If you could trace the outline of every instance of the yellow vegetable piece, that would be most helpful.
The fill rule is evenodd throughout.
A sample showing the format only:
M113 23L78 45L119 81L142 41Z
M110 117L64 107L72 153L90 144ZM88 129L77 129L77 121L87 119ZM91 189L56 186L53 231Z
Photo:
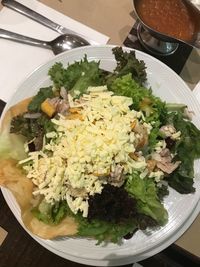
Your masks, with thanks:
M76 120L77 119L83 121L84 120L81 114L77 113L71 113L73 114L68 114L66 117L67 120Z
M99 177L108 176L110 173L110 171L105 172L107 173L93 173L94 176Z
M79 108L69 108L69 112L74 114L75 113L79 113L81 109Z
M131 124L131 129L133 130L135 127L137 123L137 120L134 120Z
M44 102L42 102L41 106L41 110L50 117L52 117L56 111L56 109L48 100L47 98Z
M142 111L146 113L146 116L151 116L149 115L153 112L152 103L151 99L147 97L145 97L141 102L139 106Z

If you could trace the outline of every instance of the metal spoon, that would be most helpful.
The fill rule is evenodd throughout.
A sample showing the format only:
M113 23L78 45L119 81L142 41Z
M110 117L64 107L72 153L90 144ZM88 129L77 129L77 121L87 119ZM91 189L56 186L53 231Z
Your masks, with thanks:
M0 29L0 38L18 42L25 44L36 46L52 50L55 55L71 49L83 46L89 45L89 44L86 40L79 36L72 34L64 34L59 36L53 40L51 41L45 41L36 39L12 32L2 29Z

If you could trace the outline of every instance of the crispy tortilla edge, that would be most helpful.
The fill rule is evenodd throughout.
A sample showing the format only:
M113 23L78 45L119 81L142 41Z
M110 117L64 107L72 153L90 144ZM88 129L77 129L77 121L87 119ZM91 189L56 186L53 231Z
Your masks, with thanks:
M10 159L0 159L0 185L10 190L14 196L20 208L21 212L21 217L23 222L25 226L31 233L40 237L44 239L53 239L57 237L64 236L72 236L77 234L78 225L74 218L68 216L61 221L58 225L48 225L42 222L35 218L31 212L33 197L33 183L25 175L19 167L17 167L17 161ZM32 98L29 98L24 100L9 108L5 114L2 120L0 131L0 134L5 131L9 135L10 124L13 117L27 111L27 107L30 102Z

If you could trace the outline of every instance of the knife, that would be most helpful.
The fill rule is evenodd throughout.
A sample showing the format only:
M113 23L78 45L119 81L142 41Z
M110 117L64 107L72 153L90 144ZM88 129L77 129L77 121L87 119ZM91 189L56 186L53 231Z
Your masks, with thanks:
M56 23L40 14L33 10L14 0L2 0L1 2L3 6L4 6L18 12L19 13L51 29L59 33L60 34L73 34L78 35L86 39L91 43L97 43L93 41L88 39L88 37L81 35L83 34L78 34L75 32L62 26L62 25Z

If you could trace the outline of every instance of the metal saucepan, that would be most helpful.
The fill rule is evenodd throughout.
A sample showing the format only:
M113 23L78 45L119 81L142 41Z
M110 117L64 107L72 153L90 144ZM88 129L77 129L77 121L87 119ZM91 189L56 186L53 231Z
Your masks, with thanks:
M158 55L162 55L164 56L169 55L175 52L178 47L179 43L184 43L196 48L200 48L200 12L197 7L194 6L190 1L186 0L181 1L185 1L192 14L192 16L195 22L195 29L194 40L190 41L181 40L157 31L148 25L143 22L138 13L137 7L140 0L133 0L134 8L135 15L136 15L139 21L138 26L138 38L143 46L152 53Z

